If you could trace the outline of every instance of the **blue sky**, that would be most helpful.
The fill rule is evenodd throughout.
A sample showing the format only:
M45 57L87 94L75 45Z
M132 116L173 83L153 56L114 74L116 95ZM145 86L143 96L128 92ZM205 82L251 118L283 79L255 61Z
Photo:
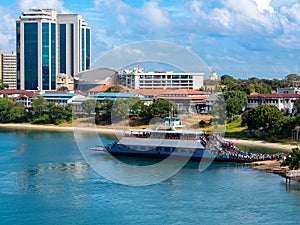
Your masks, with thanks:
M238 78L248 78L256 76L262 78L283 78L290 73L300 73L300 0L211 0L207 1L201 0L172 0L167 1L159 0L138 1L130 0L49 0L45 1L37 0L16 0L14 1L1 1L0 5L2 25L0 27L0 47L5 53L15 51L15 20L25 11L30 8L55 8L61 13L75 13L82 14L92 29L92 55L94 60L109 51L119 46L137 41L150 40L158 40L167 41L186 48L196 54L206 63L210 70L215 70L219 75L228 74Z

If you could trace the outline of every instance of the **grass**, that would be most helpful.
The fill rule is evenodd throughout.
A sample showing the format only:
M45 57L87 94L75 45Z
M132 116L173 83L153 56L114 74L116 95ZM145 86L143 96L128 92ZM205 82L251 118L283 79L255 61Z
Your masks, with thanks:
M241 138L245 139L247 136L247 127L242 127L241 124L242 120L241 117L236 117L229 121L227 119L226 124L226 128L225 135L226 137Z

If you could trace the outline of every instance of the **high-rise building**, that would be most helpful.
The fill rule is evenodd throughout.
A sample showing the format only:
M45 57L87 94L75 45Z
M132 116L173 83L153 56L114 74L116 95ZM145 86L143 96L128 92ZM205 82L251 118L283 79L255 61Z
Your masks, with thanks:
M90 69L91 46L90 44L91 40L91 36L90 29L87 25L84 19L80 15L76 14L58 14L57 16L59 39L59 72L61 73L74 75L86 70Z
M0 82L2 79L2 51L0 48Z
M76 14L57 14L55 9L31 9L27 12L24 12L20 18L16 23L17 45L17 88L28 90L56 90L56 78L59 73L70 74L73 76L78 73L89 69L90 65L91 47L90 42L91 38L90 29L80 15Z
M17 81L16 76L16 54L17 53L13 52L10 54L1 54L1 68L0 70L2 75L1 78L3 82L3 83L8 85L8 89L16 89L16 85Z

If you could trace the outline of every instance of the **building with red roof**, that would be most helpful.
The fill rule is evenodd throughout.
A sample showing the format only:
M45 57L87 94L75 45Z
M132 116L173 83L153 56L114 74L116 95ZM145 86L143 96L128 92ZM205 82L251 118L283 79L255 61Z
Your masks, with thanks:
M296 108L294 104L296 100L300 97L300 94L267 94L251 93L248 97L248 103L247 108L251 109L256 107L260 105L264 105L269 104L274 105L280 110L286 114L288 115L292 115L296 112Z

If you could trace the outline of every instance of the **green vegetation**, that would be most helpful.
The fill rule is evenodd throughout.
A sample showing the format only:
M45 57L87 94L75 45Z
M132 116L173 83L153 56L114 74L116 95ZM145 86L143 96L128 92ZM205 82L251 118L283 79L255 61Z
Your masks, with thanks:
M8 89L9 87L9 85L5 83L1 80L0 81L0 90Z
M69 106L65 108L59 107L52 104L48 104L46 100L42 97L37 97L39 98L34 99L32 103L32 109L26 110L22 105L18 103L14 103L12 100L5 98L0 99L0 123L7 123L16 122L14 123L28 122L36 124L53 124L57 125L66 122L72 122L72 107Z
M278 88L292 87L294 81L298 81L300 80L300 76L296 74L290 74L285 77L286 78L282 80L276 79L260 79L255 77L243 80L241 79L235 79L231 76L226 74L221 77L221 81L220 83L222 87L223 85L223 92L228 91L241 91L245 92L249 94L253 92L261 93L262 94L271 93L272 90L276 90Z
M24 120L25 118L25 110L23 106L17 103L14 103L13 101L6 98L2 98L1 100L0 98L0 121L1 123L16 122L20 122Z
M300 149L297 147L298 148L294 148L287 158L282 162L281 166L287 166L290 168L288 169L297 170L300 168Z
M110 124L113 122L118 122L126 120L136 121L144 124L148 124L154 118L158 118L156 119L167 117L171 115L169 114L176 115L178 111L175 105L166 100L157 100L148 106L143 103L139 98L130 98L128 99L118 99L114 101L108 101L107 103L99 105L96 109L96 123L98 124L102 123L106 124Z

